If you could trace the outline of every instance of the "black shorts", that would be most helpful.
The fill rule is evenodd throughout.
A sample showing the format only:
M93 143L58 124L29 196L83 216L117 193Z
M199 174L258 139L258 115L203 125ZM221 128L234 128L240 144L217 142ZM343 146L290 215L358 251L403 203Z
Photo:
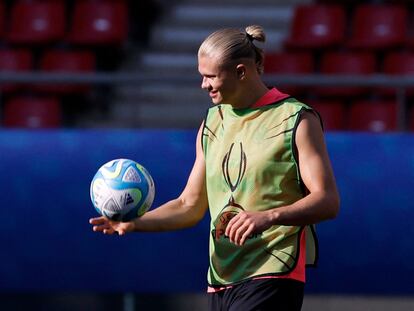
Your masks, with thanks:
M287 279L270 279L252 280L236 285L231 288L214 293L208 293L208 310L211 311L300 311L302 306L304 294L304 283L298 281Z

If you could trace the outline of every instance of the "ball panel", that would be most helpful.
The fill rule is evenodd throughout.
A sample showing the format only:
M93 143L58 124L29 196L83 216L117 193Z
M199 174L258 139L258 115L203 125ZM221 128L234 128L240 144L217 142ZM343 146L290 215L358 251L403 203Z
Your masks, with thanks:
M113 197L111 197L106 201L105 201L101 208L100 207L102 213L107 216L107 217L112 219L113 216L121 213L122 209Z
M122 160L115 160L111 161L106 164L105 164L100 168L100 172L106 180L107 179L112 179L117 177L120 175L122 168L122 166L125 161L125 160L120 159Z
M142 181L140 176L136 169L132 166L129 166L126 170L122 178L123 183L124 182L128 182L141 183L141 181Z
M139 217L140 216L142 216L151 206L153 202L155 195L155 187L154 182L151 175L149 173L144 167L137 163L137 165L138 169L142 172L146 180L146 182L148 186L148 192L146 196L146 198L142 206Z
M104 203L111 195L111 191L109 187L107 185L104 179L98 177L92 181L91 188L91 196L94 206L100 210Z

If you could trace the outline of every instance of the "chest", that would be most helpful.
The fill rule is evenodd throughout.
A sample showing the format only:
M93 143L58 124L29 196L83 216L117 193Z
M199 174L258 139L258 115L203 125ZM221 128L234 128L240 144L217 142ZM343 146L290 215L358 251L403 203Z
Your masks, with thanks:
M205 155L207 171L207 175L223 175L224 178L231 180L237 180L242 179L245 173L256 174L256 172L266 172L279 163L288 162L292 162L292 146L293 122L282 119L273 112L263 111L259 111L241 116L228 116L224 114L224 118L216 119L208 124L210 130L214 139L209 139L206 150Z

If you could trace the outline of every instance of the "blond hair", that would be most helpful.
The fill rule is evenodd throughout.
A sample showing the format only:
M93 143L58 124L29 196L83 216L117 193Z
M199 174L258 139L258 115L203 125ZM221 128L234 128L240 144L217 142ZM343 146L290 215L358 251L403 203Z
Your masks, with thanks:
M244 58L251 59L255 62L258 73L262 75L264 64L264 53L262 49L257 47L253 42L254 41L265 42L265 35L264 30L261 26L255 25L247 26L244 31L233 28L227 28L216 31L211 34L204 40L199 49L198 54L200 56L206 56L214 58L218 60L220 64L224 66Z

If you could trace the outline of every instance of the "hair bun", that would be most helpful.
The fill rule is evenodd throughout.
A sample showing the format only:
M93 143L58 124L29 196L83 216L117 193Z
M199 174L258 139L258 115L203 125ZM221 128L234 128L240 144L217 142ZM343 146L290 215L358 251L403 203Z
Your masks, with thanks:
M260 42L265 42L266 39L263 27L262 27L258 25L250 25L245 28L245 31L248 37L251 41L256 40Z

